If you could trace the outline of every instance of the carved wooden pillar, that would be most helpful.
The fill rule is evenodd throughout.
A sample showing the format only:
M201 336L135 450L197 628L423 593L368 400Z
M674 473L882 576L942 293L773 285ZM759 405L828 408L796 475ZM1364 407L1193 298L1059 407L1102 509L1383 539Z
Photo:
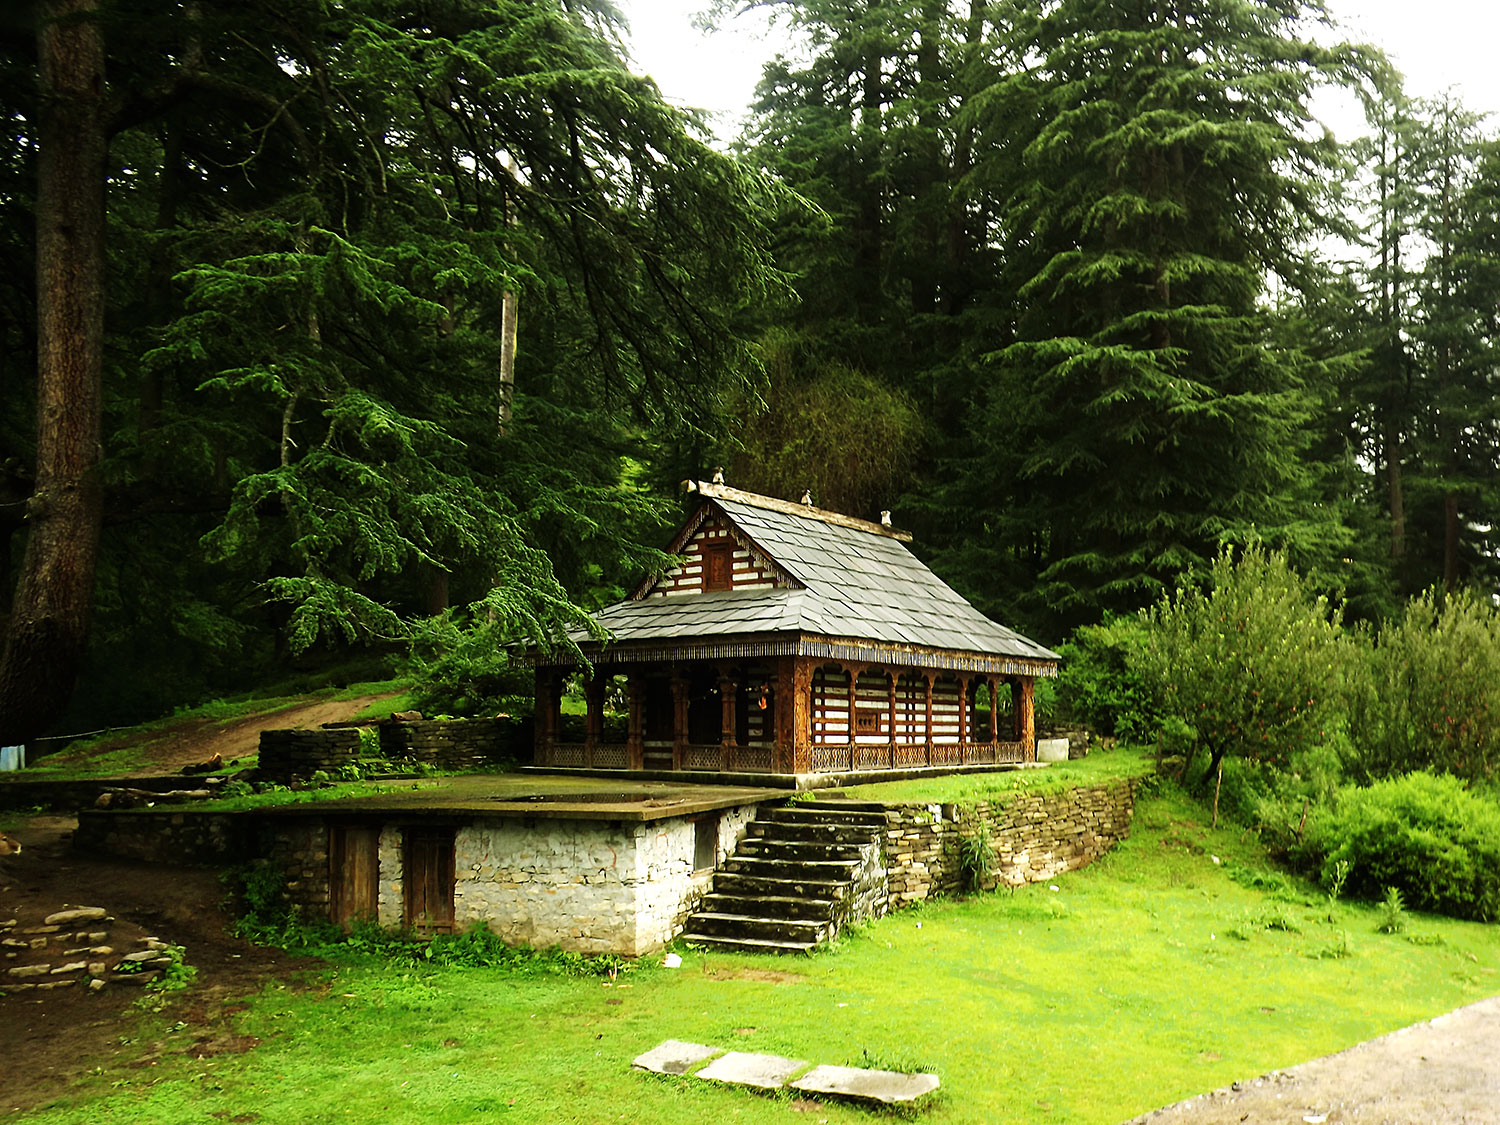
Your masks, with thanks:
M887 669L888 685L888 713L889 755L889 768L895 768L897 757L896 749L897 731L897 689L898 675L895 669Z
M738 682L733 676L729 668L721 668L718 686L721 700L721 745L720 768L727 770L730 764L731 750L736 746L736 710L738 687Z
M551 765L560 726L560 701L561 689L560 678L556 669L539 667L536 672L536 695L534 733L534 762L538 765Z
M998 702L998 688L1000 681L999 676L987 676L986 681L989 693L991 706L989 735L988 740L991 744L997 744L1000 739L1000 720Z
M682 770L688 738L689 684L681 668L674 668L671 681L673 704L673 770Z
M634 770L643 769L644 713L645 685L640 671L633 670L628 674L627 689L628 723L627 746L627 768Z
M603 715L604 697L608 679L605 673L596 669L594 675L589 678L585 686L586 710L585 743L585 764L591 768L594 764L595 751L601 739Z
M1020 740L1023 746L1023 756L1025 761L1036 761L1034 710L1034 679L1029 676L1019 677L1019 697L1016 701L1016 707Z
M856 727L857 723L857 686L860 669L858 665L845 665L848 678L847 693L848 714L847 719L847 740L853 748L857 743ZM851 770L854 766L857 750L851 749Z
M931 766L934 749L933 708L935 674L930 671L925 671L923 675L925 683L925 742L926 748L924 753L926 764Z
M960 763L967 763L967 748L969 729L969 710L968 689L969 677L960 675L956 677L958 685L958 731L959 759Z
M778 730L774 769L779 773L807 773L811 771L812 714L812 689L813 663L809 658L784 657L780 659L777 696Z

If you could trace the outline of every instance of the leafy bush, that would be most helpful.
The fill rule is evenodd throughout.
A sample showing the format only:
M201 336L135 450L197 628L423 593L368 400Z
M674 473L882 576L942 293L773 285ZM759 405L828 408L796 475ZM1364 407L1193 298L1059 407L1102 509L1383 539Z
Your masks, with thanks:
M1341 863L1347 863L1347 888L1354 896L1372 900L1384 898L1395 887L1406 905L1462 918L1492 920L1500 916L1500 807L1470 792L1456 778L1417 772L1362 788L1350 787L1340 792L1334 811L1317 816L1309 825L1305 857L1319 866L1324 886L1332 884Z
M1145 619L1138 617L1114 617L1099 625L1079 627L1070 641L1059 646L1062 659L1057 680L1058 704L1065 713L1103 735L1116 736L1131 742L1152 742L1160 725L1154 684L1144 676L1139 658L1147 643L1149 629Z
M1442 772L1469 779L1494 779L1500 769L1500 618L1493 606L1470 593L1456 593L1443 597L1430 590L1409 602L1402 619L1385 624L1366 656L1364 674L1351 698L1350 727L1352 748L1347 768L1366 781L1414 770Z
M1226 755L1286 769L1300 749L1326 740L1341 718L1341 683L1347 659L1338 610L1331 610L1325 598L1315 596L1282 555L1251 547L1236 561L1227 549L1214 560L1206 589L1186 584L1149 611L1149 632L1131 660L1134 676L1155 686L1157 703L1165 719L1180 721L1210 757L1208 777Z

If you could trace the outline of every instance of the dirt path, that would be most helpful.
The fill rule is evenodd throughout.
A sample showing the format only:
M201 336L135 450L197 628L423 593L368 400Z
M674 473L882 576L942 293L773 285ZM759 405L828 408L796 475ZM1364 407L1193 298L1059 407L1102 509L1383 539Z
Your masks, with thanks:
M252 1049L258 1041L235 1030L233 1015L244 1008L243 998L271 983L284 981L317 963L254 946L227 933L228 918L221 905L227 893L216 871L74 855L69 849L75 817L34 816L7 833L22 843L22 851L0 863L0 919L16 918L22 928L40 923L47 914L67 906L101 906L114 917L109 940L118 948L133 948L146 934L185 947L185 960L199 972L190 989L171 998L168 1020L182 1024L160 1039L142 1035L143 1017L131 1005L141 997L140 988L114 982L98 993L77 986L53 991L0 995L0 1024L7 1038L4 1067L0 1067L0 1115L27 1111L67 1094L79 1078L101 1067L104 1073L135 1076L172 1053L202 1058Z
M1335 1125L1354 1122L1366 1125L1496 1125L1500 1122L1500 997L1494 997L1331 1055L1202 1095L1135 1119L1126 1125Z
M183 767L206 762L217 753L226 764L252 755L258 750L260 732L264 729L308 729L327 723L347 721L373 703L389 698L390 694L377 694L349 699L293 704L274 712L259 712L241 719L222 721L196 719L168 727L139 745L140 766L126 772L131 776L146 777L178 774ZM49 765L65 765L98 757L127 746L140 735L136 734L90 744L86 750L64 750L45 759Z

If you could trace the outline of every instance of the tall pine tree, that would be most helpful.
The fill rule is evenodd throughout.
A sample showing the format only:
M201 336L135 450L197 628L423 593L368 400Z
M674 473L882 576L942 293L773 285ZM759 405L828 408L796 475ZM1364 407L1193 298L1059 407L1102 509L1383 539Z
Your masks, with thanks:
M1144 604L1230 539L1265 538L1308 556L1325 556L1346 541L1348 532L1320 506L1303 461L1310 367L1299 352L1279 346L1265 302L1270 279L1298 282L1302 247L1331 223L1323 184L1341 168L1338 148L1309 121L1307 98L1321 82L1358 83L1375 61L1351 47L1323 48L1303 34L1322 5L1294 0L1061 0L1041 6L1037 22L1015 24L1019 51L1035 64L991 90L976 119L983 141L975 179L1000 202L1009 251L1006 269L1019 297L1014 340L997 339L965 462L955 465L952 502L978 512L948 549L980 602L1023 604L1038 627L1062 627Z

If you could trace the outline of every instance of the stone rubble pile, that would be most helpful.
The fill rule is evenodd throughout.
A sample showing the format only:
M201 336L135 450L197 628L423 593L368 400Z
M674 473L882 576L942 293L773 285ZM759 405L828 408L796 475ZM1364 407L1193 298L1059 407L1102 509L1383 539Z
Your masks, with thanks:
M174 960L168 943L156 937L146 937L130 942L143 948L124 953L112 943L111 933L115 920L103 907L67 907L44 917L39 925L23 925L16 917L0 921L0 947L6 966L0 981L0 993L58 990L80 985L97 992L111 983L142 985L157 979Z

